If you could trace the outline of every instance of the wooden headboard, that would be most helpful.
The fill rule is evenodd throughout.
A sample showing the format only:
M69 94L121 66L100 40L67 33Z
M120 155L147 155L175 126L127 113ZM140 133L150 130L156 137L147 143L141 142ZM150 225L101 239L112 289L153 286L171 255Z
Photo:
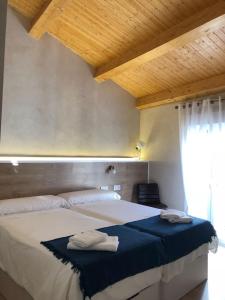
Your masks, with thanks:
M80 163L74 162L76 163L27 163L21 164L17 167L13 167L12 164L0 163L0 200L9 198L30 196L48 194L57 194L63 192L92 188L108 185L109 189L113 189L113 185L118 184L122 185L120 193L123 199L129 200L133 200L133 189L136 183L143 182L147 182L148 166L146 162L111 163L101 162L84 162ZM116 174L106 173L106 170L109 165L114 165L116 168Z

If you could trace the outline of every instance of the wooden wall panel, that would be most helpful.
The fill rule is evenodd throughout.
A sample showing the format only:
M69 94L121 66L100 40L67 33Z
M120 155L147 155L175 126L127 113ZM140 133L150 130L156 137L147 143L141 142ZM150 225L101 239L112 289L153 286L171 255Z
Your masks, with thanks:
M16 197L20 197L47 194L57 194L63 192L88 188L99 187L105 185L109 185L111 190L113 184L120 184L122 189L120 193L123 199L132 200L133 198L133 188L136 183L141 182L147 182L147 177L148 167L146 162L116 163L111 164L117 168L117 174L106 174L106 169L111 163L100 163L94 162L92 163L31 163L21 164L17 167L13 167L11 164L0 164L0 199L4 199Z

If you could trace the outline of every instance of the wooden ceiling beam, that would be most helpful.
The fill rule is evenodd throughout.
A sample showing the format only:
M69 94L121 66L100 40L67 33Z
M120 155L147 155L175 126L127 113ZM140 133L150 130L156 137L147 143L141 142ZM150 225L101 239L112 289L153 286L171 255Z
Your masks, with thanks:
M167 30L146 42L128 51L123 55L114 59L108 63L99 67L96 71L94 78L99 82L102 82L122 73L130 68L134 68L166 54L172 50L183 46L190 42L196 40L202 36L211 32L223 25L225 21L225 0L220 0L213 5L205 9L186 19L182 22Z
M47 1L45 5L43 6L41 10L35 18L32 25L30 31L29 29L29 33L33 38L37 39L40 39L44 33L48 31L48 28L51 23L52 22L58 17L62 14L66 6L71 0L49 0L51 1Z
M210 93L225 91L225 73L216 76L199 81L188 84L178 87L171 89L166 90L137 99L136 106L138 109L142 109L154 107L170 103L177 102L184 100L191 97L195 97L207 95L212 94Z

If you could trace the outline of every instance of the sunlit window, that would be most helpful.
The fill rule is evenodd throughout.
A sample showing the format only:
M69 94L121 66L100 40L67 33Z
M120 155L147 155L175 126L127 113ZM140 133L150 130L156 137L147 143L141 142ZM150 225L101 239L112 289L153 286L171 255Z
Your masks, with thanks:
M199 125L190 126L187 131L187 135L182 147L183 173L189 214L210 220L214 224L221 242L225 243L225 173L225 123L219 124L216 123L212 125L199 126Z

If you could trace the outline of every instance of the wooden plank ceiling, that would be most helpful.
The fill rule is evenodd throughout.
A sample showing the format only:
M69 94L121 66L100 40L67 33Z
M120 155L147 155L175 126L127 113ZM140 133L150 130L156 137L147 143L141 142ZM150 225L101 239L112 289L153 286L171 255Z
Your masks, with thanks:
M73 51L95 68L94 78L99 82L107 80L112 80L137 98L137 108L145 108L183 100L189 97L208 94L225 90L225 0L130 0L9 0L9 4L23 15L31 20L30 35L37 39L41 38L43 34L47 32Z

